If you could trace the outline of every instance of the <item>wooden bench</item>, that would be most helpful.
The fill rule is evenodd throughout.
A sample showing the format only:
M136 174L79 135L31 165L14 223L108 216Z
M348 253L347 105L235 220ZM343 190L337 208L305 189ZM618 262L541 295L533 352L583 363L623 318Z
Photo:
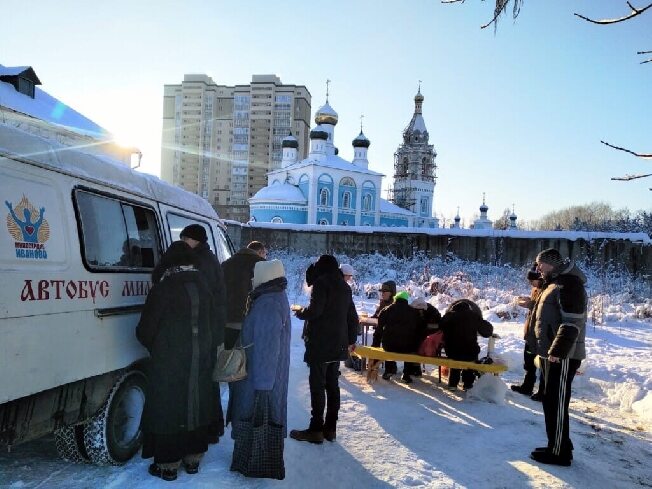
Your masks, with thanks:
M486 373L490 373L497 375L508 370L508 366L497 363L492 363L488 364L469 361L454 360L446 357L429 357L412 354L389 352L380 347L375 347L360 345L357 344L352 354L362 358L390 361L410 362L420 364L427 364L439 366L439 382L441 382L441 366L457 369L468 369Z

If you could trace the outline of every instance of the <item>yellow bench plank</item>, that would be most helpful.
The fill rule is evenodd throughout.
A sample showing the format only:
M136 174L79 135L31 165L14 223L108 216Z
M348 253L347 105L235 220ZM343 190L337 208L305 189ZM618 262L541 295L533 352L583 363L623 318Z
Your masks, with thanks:
M496 363L490 364L480 364L475 362L454 360L444 357L428 357L415 354L410 354L390 352L386 352L383 348L367 346L356 345L355 350L351 353L357 356L370 359L409 362L423 364L428 364L459 369L470 369L490 373L500 373L508 370L506 365Z

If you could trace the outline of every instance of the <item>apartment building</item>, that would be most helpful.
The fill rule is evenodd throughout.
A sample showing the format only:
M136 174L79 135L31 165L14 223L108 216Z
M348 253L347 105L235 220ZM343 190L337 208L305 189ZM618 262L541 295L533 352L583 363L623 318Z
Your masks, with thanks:
M282 157L282 141L291 131L299 143L299 154L306 157L309 147L311 96L306 86L283 84L276 75L253 75L250 84L230 86L216 84L209 76L201 74L186 74L181 84L164 86L164 100L161 169L161 177L166 181L202 196L210 202L222 218L247 222L250 216L248 199L267 184L266 172L280 168Z

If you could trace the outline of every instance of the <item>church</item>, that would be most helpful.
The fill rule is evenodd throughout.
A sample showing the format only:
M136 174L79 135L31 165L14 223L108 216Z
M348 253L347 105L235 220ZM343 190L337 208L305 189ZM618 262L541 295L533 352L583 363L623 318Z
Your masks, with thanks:
M403 141L395 154L395 172L393 186L389 193L390 200L382 199L381 194L383 174L370 169L367 153L371 142L362 132L352 140L354 158L350 162L339 156L334 140L335 127L338 122L338 115L328 102L328 93L324 104L315 115L316 126L310 131L310 153L306 159L298 160L298 140L290 134L282 142L282 158L281 167L268 173L268 184L250 198L251 221L261 222L353 226L415 227L438 228L438 220L432 213L435 179L435 152L428 135L421 111L424 98L419 89L415 99L415 112L403 135Z

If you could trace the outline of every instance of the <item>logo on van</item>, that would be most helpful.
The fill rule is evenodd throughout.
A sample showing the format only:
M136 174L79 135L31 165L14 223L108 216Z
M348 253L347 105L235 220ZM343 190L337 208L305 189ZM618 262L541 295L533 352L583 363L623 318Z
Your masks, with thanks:
M20 259L47 259L47 252L45 248L45 242L49 239L50 233L49 222L44 218L45 210L44 206L37 210L30 202L24 194L22 198L15 206L10 201L5 201L5 205L9 209L9 213L6 218L8 232L13 238L15 242L16 257Z

